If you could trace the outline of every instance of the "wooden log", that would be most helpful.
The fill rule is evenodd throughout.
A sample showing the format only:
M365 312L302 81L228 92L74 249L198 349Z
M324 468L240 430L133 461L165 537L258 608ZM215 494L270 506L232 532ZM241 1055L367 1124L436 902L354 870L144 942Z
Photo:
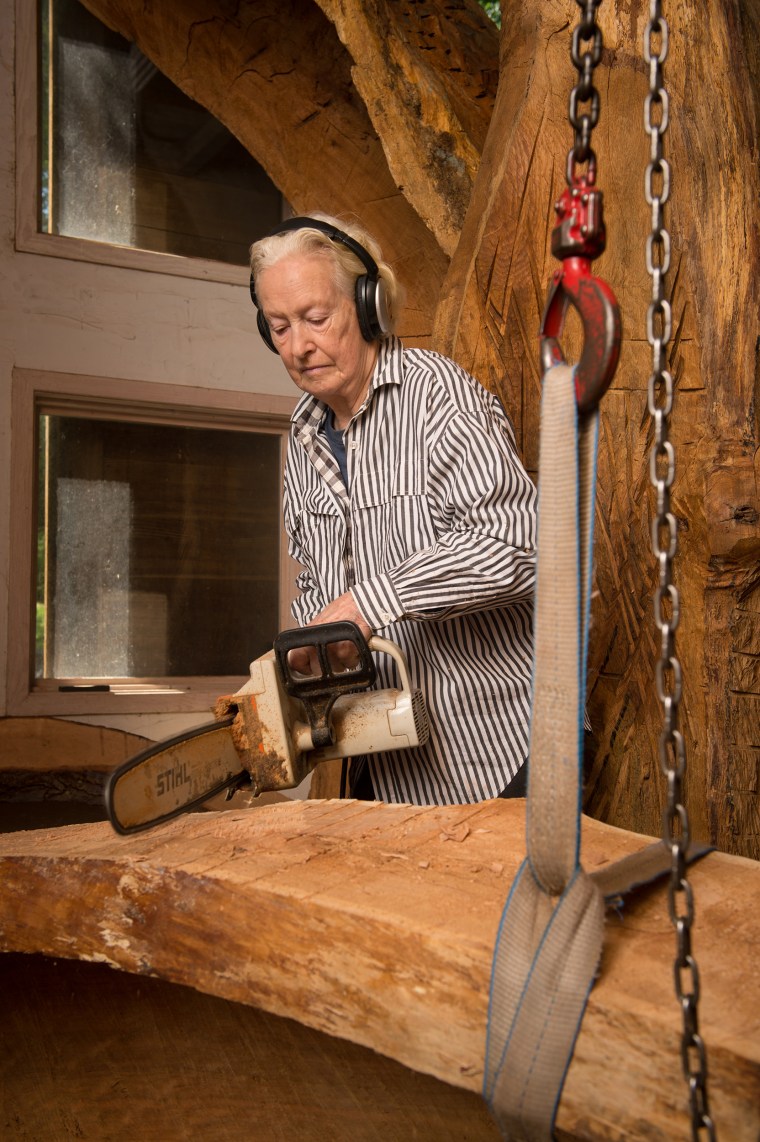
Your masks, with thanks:
M119 730L55 718L0 718L0 800L73 800L93 804L102 802L105 779L114 768L149 744L148 739Z
M495 936L509 887L524 853L524 802L494 801L472 806L418 808L358 802L314 801L274 805L255 812L208 813L184 818L148 833L121 839L104 824L8 835L0 839L0 948L93 960L262 1008L365 1046L456 1086L478 1091L482 1081L490 969ZM583 1139L668 1139L688 1135L687 1095L680 1062L680 1011L673 992L674 939L663 888L639 892L609 918L600 977L590 997L559 1112L560 1137ZM691 869L697 916L693 947L701 973L700 1028L709 1052L711 1108L722 1136L736 1142L756 1142L760 1125L760 976L757 972L759 865L745 859L714 852ZM583 862L589 872L644 845L649 839L584 818Z

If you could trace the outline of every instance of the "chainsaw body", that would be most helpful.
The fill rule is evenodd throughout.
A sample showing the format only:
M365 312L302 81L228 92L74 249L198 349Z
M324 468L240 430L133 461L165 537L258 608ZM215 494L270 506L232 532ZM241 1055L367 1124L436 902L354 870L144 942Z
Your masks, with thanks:
M410 687L406 661L398 644L374 636L367 643L353 623L334 623L280 634L273 650L251 663L249 679L236 694L218 700L216 721L147 748L111 774L106 789L106 808L113 827L122 834L149 828L196 807L218 793L250 785L254 795L297 787L319 762L411 747L425 743L430 732L422 693ZM371 651L387 652L394 660L401 687L370 691L376 675ZM301 647L311 650L318 666L314 673L299 675L289 665L290 652ZM335 668L330 657L331 647L353 642L359 657L358 666Z
M405 658L396 644L380 638L370 638L369 650L382 651L394 657L402 684L400 689L371 690L355 693L339 692L331 704L328 720L332 740L322 745L315 744L315 720L309 717L309 702L295 693L288 693L274 651L253 662L250 668L250 679L230 701L230 713L236 708L244 730L240 757L250 776L254 794L297 787L317 764L324 761L416 746L428 737L427 715L421 693L410 689ZM356 685L349 671L340 683L343 689Z

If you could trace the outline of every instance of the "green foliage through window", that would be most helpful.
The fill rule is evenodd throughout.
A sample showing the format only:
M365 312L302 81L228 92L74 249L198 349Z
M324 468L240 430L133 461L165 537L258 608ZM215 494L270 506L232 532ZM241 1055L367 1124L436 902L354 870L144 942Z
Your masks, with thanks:
M500 0L479 0L481 6L488 16L493 20L497 27L501 28L501 7Z

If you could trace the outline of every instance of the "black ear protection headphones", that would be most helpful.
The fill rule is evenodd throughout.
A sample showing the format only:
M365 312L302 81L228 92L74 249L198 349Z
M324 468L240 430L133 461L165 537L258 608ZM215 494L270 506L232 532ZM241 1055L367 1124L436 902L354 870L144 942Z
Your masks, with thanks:
M366 341L370 342L389 333L391 325L387 302L386 288L379 276L378 266L374 259L362 245L343 231L319 219L308 217L294 217L285 221L271 232L269 236L306 228L315 229L327 235L330 240L341 244L351 250L362 263L367 272L357 278L355 288L355 304L361 334ZM252 301L257 310L257 326L266 345L274 352L278 352L273 341L270 329L256 298L254 277L251 273L250 280L250 292Z

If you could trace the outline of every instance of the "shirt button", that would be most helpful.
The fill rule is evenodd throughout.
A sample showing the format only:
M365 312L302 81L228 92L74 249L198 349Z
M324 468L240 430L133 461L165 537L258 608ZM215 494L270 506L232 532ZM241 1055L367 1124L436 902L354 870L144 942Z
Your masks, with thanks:
M384 625L389 624L392 620L391 615L386 611L381 611L379 616Z
M350 445L351 450L354 451L358 449L360 444L356 441L352 441Z

